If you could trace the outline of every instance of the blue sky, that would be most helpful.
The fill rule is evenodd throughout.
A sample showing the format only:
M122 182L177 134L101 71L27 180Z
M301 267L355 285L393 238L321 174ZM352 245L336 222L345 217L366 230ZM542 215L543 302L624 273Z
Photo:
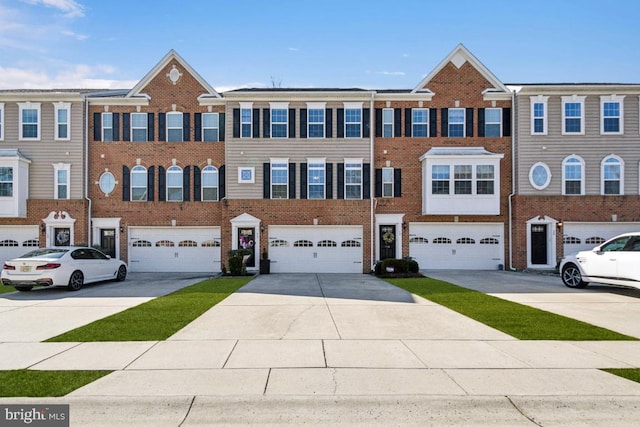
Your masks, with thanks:
M283 87L316 87L413 88L461 42L504 83L559 82L607 82L640 83L640 32L637 21L640 16L640 2L633 0L603 2L560 0L517 1L465 0L452 1L412 0L321 1L163 0L0 0L0 88L130 88L150 70L170 49L174 49L218 91L241 87L270 87L276 81Z

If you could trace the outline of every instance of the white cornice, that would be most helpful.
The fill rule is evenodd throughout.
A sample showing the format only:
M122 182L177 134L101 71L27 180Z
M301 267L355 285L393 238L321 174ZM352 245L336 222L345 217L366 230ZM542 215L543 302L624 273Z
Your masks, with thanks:
M242 92L228 92L224 93L224 99L231 101L276 101L280 100L287 101L297 100L304 101L366 101L370 100L375 91L321 91L317 92L301 91L288 91L284 90L276 92L269 91L263 92L258 91Z
M41 102L49 101L53 102L64 101L70 102L74 101L79 102L84 99L82 93L48 92L6 92L4 93L0 93L0 102L25 102L29 101L36 102Z
M377 101L431 101L435 93L430 91L420 91L422 92L400 93L375 93L375 99Z
M110 97L106 98L87 98L90 105L103 106L149 106L149 98L147 97L123 98L121 97Z

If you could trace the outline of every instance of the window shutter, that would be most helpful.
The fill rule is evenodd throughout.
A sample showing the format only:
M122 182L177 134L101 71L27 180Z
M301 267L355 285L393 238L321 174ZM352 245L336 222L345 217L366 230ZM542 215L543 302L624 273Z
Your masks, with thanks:
M166 199L166 174L165 170L163 166L159 166L158 179L159 183L158 186L158 191L159 195L158 197L158 201L165 201Z
M257 107L252 110L252 138L256 139L260 138L260 111ZM267 108L267 112L269 111Z
M190 166L185 166L183 170L183 201L190 201Z
M296 110L294 109L289 109L288 120L288 137L292 139L295 139L296 135Z
M326 138L333 138L333 109L329 108L328 107L325 111L325 134Z
M264 108L263 111L263 138L270 138L270 109L268 108Z
M401 197L402 180L401 177L401 169L394 169L394 197Z
M155 139L154 118L154 113L147 113L147 130L148 134L147 137L148 141L153 142Z
M112 115L113 127L113 141L119 141L120 139L120 113L113 113Z
M377 168L376 170L375 168L375 196L373 197L382 197L382 170L381 168Z
M503 108L502 116L503 136L511 136L511 108L506 107L508 108Z
M344 175L345 167L344 163L338 163L337 166L337 199L344 199Z
M303 138L307 138L307 109L300 109L300 138L305 139Z
M307 199L307 163L301 163L300 166L300 199Z
M234 108L233 111L233 138L240 138L240 109L238 108Z
M158 113L158 141L166 141L166 113Z
M226 114L224 113L219 113L219 141L225 141L226 125Z
M191 141L190 130L190 113L183 113L183 141Z
M225 199L226 195L226 180L225 165L221 165L219 169L219 200Z
M130 113L123 113L122 117L123 125L123 141L130 141L131 128L130 121Z
M296 164L294 163L289 163L289 199L295 199L296 197Z
M362 131L363 138L369 138L370 136L370 109L368 108L364 108L363 111L363 118L362 122L363 132Z
M147 201L154 201L154 196L155 196L154 192L155 186L155 167L151 165L148 169L147 174Z
M382 110L381 108L376 108L375 111L375 137L382 137L382 129L383 125Z
M448 135L448 108L442 108L441 111L441 136L443 137L447 137Z
M130 201L130 169L125 165L123 165L122 170L122 201ZM94 116L94 121L95 119L95 114ZM98 114L100 113L95 113Z
M270 194L270 163L265 162L264 164L263 162L263 199L270 199L271 195Z
M344 138L344 109L342 108L338 108L337 111L337 138Z
M485 108L479 108L478 111L478 137L485 137Z
M465 118L466 124L465 122L466 132L466 137L473 137L474 135L474 131L473 127L474 125L473 108L467 108L465 114Z
M94 128L93 137L94 141L101 141L102 139L102 134L101 117L101 113L94 113L93 116L93 122Z
M394 108L394 137L400 137L402 136L401 131L402 131L401 122L402 109L400 108Z
M194 141L198 142L203 140L202 139L202 113L194 113Z
M370 193L370 164L368 163L364 163L363 166L363 199L369 199L371 198Z
M410 108L405 108L405 137L412 137L412 109Z
M333 164L328 162L325 166L326 170L325 169L326 176L325 183L325 199L332 199L333 197Z
M429 136L432 137L437 137L437 109L433 108L429 110Z
M198 166L194 166L194 182L193 199L196 203L201 201L201 170Z

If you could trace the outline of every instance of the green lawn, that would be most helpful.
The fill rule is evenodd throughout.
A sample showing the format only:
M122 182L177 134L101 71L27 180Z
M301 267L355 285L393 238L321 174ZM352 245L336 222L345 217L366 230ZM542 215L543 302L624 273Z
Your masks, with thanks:
M640 383L640 368L631 368L629 369L604 369L602 370L618 376Z
M16 291L17 290L13 287L9 286L0 285L0 294Z
M8 371L0 371L0 397L53 397L64 396L72 391L96 380L110 373L112 371L50 371L28 370L10 370Z
M403 289L451 309L521 340L637 340L636 338L628 336L583 322L521 304L515 303L462 287L445 282L430 278L410 278L408 279L387 279L388 282Z
M169 337L247 283L253 278L219 278L206 280L197 284L182 289L165 296L159 297L137 306L51 338L46 342L85 342L108 341L149 341L164 340Z

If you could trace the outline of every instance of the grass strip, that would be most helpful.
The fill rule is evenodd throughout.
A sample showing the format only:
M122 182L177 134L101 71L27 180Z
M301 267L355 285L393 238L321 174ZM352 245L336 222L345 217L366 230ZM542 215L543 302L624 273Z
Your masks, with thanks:
M640 368L629 368L627 369L601 369L604 371L624 378L640 383Z
M63 396L112 372L110 371L51 371L29 370L9 370L7 371L0 371L0 397L56 397Z
M521 340L571 340L575 341L590 340L638 340L636 338L621 334L613 331L532 307L509 301L442 281L430 278L410 278L408 279L385 279L390 283L414 294L444 306L493 328L503 332Z
M0 285L0 294L2 294L16 291L16 289L15 288L10 286Z
M253 278L219 278L209 279L120 312L67 332L47 340L47 342L86 342L109 341L148 341L165 340L244 285Z

